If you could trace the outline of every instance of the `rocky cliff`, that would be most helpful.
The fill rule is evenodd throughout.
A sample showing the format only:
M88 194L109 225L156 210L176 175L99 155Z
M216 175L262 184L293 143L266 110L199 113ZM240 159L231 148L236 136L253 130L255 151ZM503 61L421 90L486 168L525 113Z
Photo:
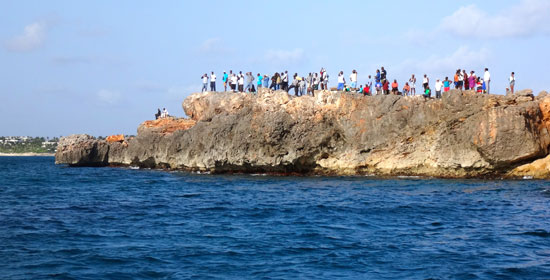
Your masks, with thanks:
M371 174L383 176L410 175L445 177L505 177L528 176L525 166L548 155L550 142L550 99L541 94L536 99L529 90L506 96L476 94L469 91L452 91L444 94L442 99L425 100L421 97L381 96L362 96L357 94L323 91L314 96L294 97L280 91L263 90L257 95L242 93L196 93L185 99L183 108L189 119L167 119L145 122L139 126L137 137L115 141L98 140L86 135L75 135L64 138L59 144L55 162L78 166L133 166L215 172L251 172L317 174ZM549 172L541 173L536 178L544 178Z

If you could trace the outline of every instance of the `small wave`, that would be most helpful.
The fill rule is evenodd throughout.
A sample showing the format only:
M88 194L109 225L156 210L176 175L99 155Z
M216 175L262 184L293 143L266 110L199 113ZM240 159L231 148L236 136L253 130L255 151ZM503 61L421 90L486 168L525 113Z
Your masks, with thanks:
M187 198L196 197L201 195L201 193L188 193L184 194L176 195L176 197L180 197Z
M422 177L420 176L407 176L403 175L401 176L397 176L397 178L404 179L418 179Z
M532 180L533 178L533 176L523 176L523 178L521 179L528 180Z
M138 166L130 166L129 169L136 170L140 169L140 167Z
M533 231L528 231L520 234L523 235L527 235L541 237L547 238L550 237L550 233L549 231L541 230L537 230Z

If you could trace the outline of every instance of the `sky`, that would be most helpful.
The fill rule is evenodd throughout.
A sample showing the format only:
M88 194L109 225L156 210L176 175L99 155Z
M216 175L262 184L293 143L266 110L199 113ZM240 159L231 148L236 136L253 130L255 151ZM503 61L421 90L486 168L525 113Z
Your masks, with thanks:
M220 77L224 70L270 74L286 70L303 76L326 67L333 87L338 72L343 71L347 78L353 69L357 70L360 85L382 65L387 70L389 80L397 79L401 86L413 73L418 77L427 74L432 83L447 76L452 77L456 69L474 70L479 76L487 66L491 73L492 92L504 94L511 71L516 73L516 89L531 88L536 93L550 89L548 65L550 61L550 0L428 1L330 1L326 0L280 1L140 1L4 0L0 12L0 119L0 136L61 136L82 133L98 136L118 134L135 134L139 123L154 118L157 108L166 108L171 115L185 117L181 104L185 97L201 90L201 75L213 71Z

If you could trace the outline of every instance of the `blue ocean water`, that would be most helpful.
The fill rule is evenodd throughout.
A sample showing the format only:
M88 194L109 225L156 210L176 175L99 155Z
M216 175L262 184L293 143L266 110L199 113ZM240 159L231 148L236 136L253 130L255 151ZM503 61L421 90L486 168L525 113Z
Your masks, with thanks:
M363 177L282 177L239 175L228 176L114 168L72 168L55 165L52 157L0 157L0 274L2 279L337 279L550 279L550 183L544 180L506 181L410 179L383 180Z

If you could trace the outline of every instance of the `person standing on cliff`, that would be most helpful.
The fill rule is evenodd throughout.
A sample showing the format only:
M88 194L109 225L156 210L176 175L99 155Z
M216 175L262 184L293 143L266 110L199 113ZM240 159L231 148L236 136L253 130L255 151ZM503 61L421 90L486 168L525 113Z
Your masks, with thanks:
M445 77L445 81L444 79L443 84L444 92L448 92L450 89L451 81L447 78L449 77Z
M270 84L269 89L271 89L276 90L277 82L278 73L276 71L275 73L271 78L271 86Z
M380 76L383 83L387 78L387 71L383 68L385 67L381 67L381 74Z
M259 93L259 89L262 88L263 77L262 77L259 72L257 75L257 89Z
M306 86L307 86L306 84L305 77L301 77L301 78L298 84L299 86L300 96L302 96L306 94Z
M484 78L483 78L485 85L487 95L488 94L490 93L490 83L491 79L490 74L488 68L485 68Z
M344 76L343 71L339 71L341 72L338 75L338 80L337 91L342 91L344 88L345 80Z
M224 87L224 92L227 91L228 76L225 70L223 73L222 79Z
M441 90L443 86L443 82L442 82L438 79L437 78L435 85L436 97L437 99L441 98Z
M253 84L255 79L254 78L251 72L247 72L246 75L246 80L247 84L245 90L243 91L253 92L254 87Z
M366 88L368 89L366 93L364 94L371 95L372 93L372 87L373 83L372 76L370 75L368 75L368 80L366 84Z
M425 92L426 90L426 89L429 85L429 77L428 79L427 74L424 74L423 81L423 87Z
M474 90L475 93L476 89L476 76L474 71L471 71L468 79L469 81L469 85L470 89Z
M382 82L383 80L382 88L383 86L384 95L389 95L389 81L388 83L387 79L383 79Z
M233 92L236 92L237 85L238 79L237 75L234 73L233 72L230 76L230 81L231 81L230 85Z
M510 90L512 94L514 93L515 81L515 74L516 73L512 72L509 78L509 80Z
M415 85L416 83L416 78L414 74L413 73L410 79L409 80L411 90L410 88L410 94L414 96L416 93Z
M468 78L469 78L467 73L466 70L463 70L463 74L462 72L463 78L464 88L465 90L469 90L470 89L469 85L469 81Z
M289 86L288 81L289 83L288 71L284 71L284 74L283 72L281 79L282 77L282 88L283 90L288 92L289 88Z
M295 96L299 96L298 93L298 88L299 78L296 72L293 77L293 81L291 85L290 86L289 88L288 86L287 93L290 89L294 88L295 94Z
M322 85L326 91L327 89L328 91L329 76L326 70L323 73L323 78Z
M461 90L463 89L464 76L463 75L461 69L459 69L457 70L458 80L458 84L457 88Z
M319 74L319 82L321 86L321 90L325 90L324 83L324 78L326 71L323 67L322 67Z
M268 75L264 75L263 83L263 87L267 89L269 88L269 81L270 79Z
M357 71L355 70L354 69L350 75L350 81L351 85L350 85L352 89L356 89L357 87Z
M318 90L321 88L321 90L323 86L321 83L321 87L319 86L321 82L321 81L320 77L318 73L315 73L314 77L313 78L313 91Z
M245 78L243 74L242 75L242 71L239 71L238 80L237 79L238 84L238 88L239 92L244 92L244 82Z
M216 90L216 76L212 70L210 77L210 90L213 92L217 91Z
M206 73L201 77L203 85L201 91L201 92L208 91L207 87L208 81L208 76Z

